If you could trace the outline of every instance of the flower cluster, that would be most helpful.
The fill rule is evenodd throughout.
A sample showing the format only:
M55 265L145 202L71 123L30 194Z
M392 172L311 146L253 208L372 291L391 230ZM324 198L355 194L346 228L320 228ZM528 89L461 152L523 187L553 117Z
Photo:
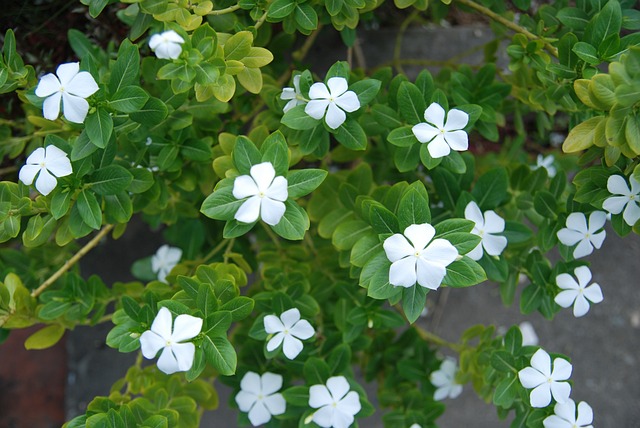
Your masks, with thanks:
M541 408L549 405L552 397L559 403L565 403L569 398L571 391L571 385L566 381L570 378L572 371L572 366L567 360L560 358L554 358L552 367L551 358L547 352L540 348L532 357L530 361L531 366L523 369L518 372L519 379L523 387L527 389L532 389L530 396L530 403L532 407Z

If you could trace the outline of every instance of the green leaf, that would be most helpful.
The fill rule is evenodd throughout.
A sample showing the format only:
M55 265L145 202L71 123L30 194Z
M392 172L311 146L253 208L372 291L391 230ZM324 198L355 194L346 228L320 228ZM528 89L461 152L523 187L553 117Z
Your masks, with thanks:
M285 113L281 120L282 124L292 129L297 130L309 130L316 127L319 123L319 121L309 116L305 111L305 105L298 105Z
M166 117L168 113L168 110L165 104L158 98L151 97L139 111L130 113L129 118L135 122L148 126L156 125L162 122Z
M93 144L100 148L105 148L110 138L113 131L113 120L108 112L102 108L98 108L95 113L88 116L85 121L85 129L90 140Z
M233 219L227 221L223 230L223 238L228 239L235 238L243 235L252 229L256 222L250 223L244 223Z
M207 316L206 321L206 334L211 337L226 337L232 322L232 317L230 312L221 310L216 312L211 315ZM202 286L211 287L207 284L203 284ZM202 306L202 303L198 303L199 306ZM211 296L207 300L211 301ZM212 297L215 299L215 296Z
M128 191L135 194L142 193L149 189L153 186L154 182L153 175L150 171L144 168L135 168L130 171L133 178L129 186Z
M138 81L139 75L139 68L140 58L137 46L131 43L128 39L125 39L119 47L117 59L111 67L111 73L108 86L110 94L116 94L127 86L134 84ZM113 98L118 98L114 96Z
M321 384L325 384L326 380L331 376L331 372L329 366L324 360L317 357L311 357L306 360L303 368L304 378L307 384L312 385Z
M486 274L480 265L466 256L461 259L453 262L447 266L447 273L442 282L444 284L451 287L466 287L475 285L484 281L487 279Z
M374 274L369 283L367 289L367 295L372 298L382 300L388 299L401 293L403 289L402 287L397 287L390 284L389 279L389 269L387 263L387 267L380 270L375 274Z
M287 403L293 406L306 407L308 406L309 398L309 387L303 386L293 386L283 391L282 394L285 399Z
M509 376L501 381L497 386L494 393L493 398L493 403L497 406L504 408L510 408L513 402L518 395L519 387L519 381L518 376Z
M105 207L104 211L106 222L111 224L120 223L126 223L130 220L133 213L133 207L131 197L125 192L123 191L118 193L104 196Z
M232 299L223 305L220 309L231 313L232 319L235 322L243 319L249 316L253 310L254 304L254 300L248 297L244 296L239 296Z
M403 289L402 306L408 321L412 324L416 321L424 309L426 302L426 297L429 290L417 284L411 287Z
M398 213L399 231L404 231L405 228L413 224L431 223L431 215L429 207L428 194L424 186L425 185L418 181L411 184L401 198L398 207Z
M86 129L80 133L80 134L73 145L70 158L72 162L83 159L89 156L98 150L98 146L92 143L87 134Z
M514 358L512 354L506 351L500 350L495 350L491 355L491 366L498 371L505 372L510 372L517 373L516 363Z
M70 191L63 191L59 190L54 193L52 197L51 204L51 213L53 217L57 220L61 218L68 213L69 209L71 205L71 201L73 193Z
M291 198L296 198L304 196L310 193L318 187L323 182L327 175L327 171L318 169L305 169L303 170L293 170L289 172L287 176L288 186L288 196Z
M291 0L276 0L270 4L267 10L267 18L271 18L280 19L284 18L288 16L295 10L296 6L296 2Z
M317 14L313 8L309 3L297 3L296 8L294 14L294 18L299 27L304 30L311 31L316 29L318 25L318 18Z
M240 84L248 91L254 94L259 94L262 88L263 80L261 71L257 68L250 68L246 67L236 75L236 76Z
M397 97L398 99L398 105L400 113L404 120L410 124L417 124L423 122L424 115L426 108L425 101L421 92L415 85L409 82L402 82L399 88Z
M417 143L418 141L412 131L412 129L409 125L392 130L387 137L387 141L392 144L399 147L408 147L413 145Z
M389 129L393 129L401 127L403 124L395 110L386 105L382 104L376 104L372 106L371 111L372 114L377 123Z
M371 229L371 226L362 220L349 220L340 223L335 229L333 233L332 240L333 245L339 250L350 250L356 242L366 234L370 233Z
M204 350L207 362L213 366L220 374L228 376L235 374L237 363L237 355L231 343L224 337L217 336L212 338L205 335L203 342L203 350Z
M360 102L360 106L361 108L365 106L374 100L379 91L381 86L381 81L374 79L364 79L353 84L348 88L352 91L356 93ZM381 113L384 111L379 108L377 112Z
M216 190L204 200L200 211L208 217L219 220L232 220L240 207L245 201L236 199L232 194L233 186L226 186L226 187Z
M38 350L50 348L56 344L62 337L66 329L62 325L56 324L54 325L50 325L43 328L34 333L27 338L24 345L27 350L37 349Z
M606 4L594 18L593 17L585 32L588 41L592 42L592 44L599 44L612 34L619 34L621 29L622 21L622 13L620 3L616 0L609 0Z
M602 116L598 116L589 119L579 124L570 131L562 146L563 151L566 153L574 153L588 148L593 145L595 128L599 125L601 121L606 119Z
M597 65L602 61L600 61L595 47L585 42L578 42L573 46L572 50L578 57L589 64L593 65Z
M262 155L251 140L243 136L236 137L236 142L232 154L232 158L233 162L240 174L248 175L252 166L261 163L262 159Z
M224 54L225 60L240 60L249 54L253 40L253 34L248 31L241 31L228 38L224 45Z
M120 112L127 113L131 113L139 111L146 103L150 96L141 88L137 86L127 86L121 88L114 94L109 102L109 106Z
M282 176L287 173L289 166L289 153L287 143L284 137L280 131L276 131L268 136L264 141L261 148L262 156L262 162L270 161L275 170L277 176Z
M537 212L541 215L550 218L556 218L556 213L558 204L554 196L549 192L545 190L541 190L536 193L534 199L534 207Z
M347 148L353 150L362 150L366 149L367 143L367 136L360 124L355 119L347 118L343 124L335 130L335 139Z
M523 314L528 314L532 312L537 309L541 305L543 296L543 288L535 284L531 284L523 290L520 301L520 309Z
M86 224L93 229L99 229L102 223L102 211L94 193L88 190L84 190L79 193L76 204L81 218Z
M381 250L381 244L377 236L369 235L365 235L357 241L352 248L350 256L350 261L354 266L363 267L370 258Z
M500 205L504 201L508 198L508 178L506 170L503 168L497 168L489 171L481 176L476 183L471 193L474 198L477 202L482 211L494 209Z
M268 50L264 48L256 47L251 47L249 54L242 59L242 63L247 67L252 68L257 68L265 66L273 61L273 54Z
M380 203L372 202L369 213L372 226L374 230L377 234L387 234L385 233L393 234L399 232L398 220L395 215Z
M302 240L306 231L311 226L306 211L294 202L288 199L285 203L286 209L284 215L277 224L271 227L274 232L285 239L292 240Z
M126 169L118 165L110 165L96 170L89 178L87 182L91 185L91 190L100 195L112 195L125 190L130 185L133 180L133 175Z
M89 13L92 18L96 18L103 10L109 2L109 0L90 0L89 7Z

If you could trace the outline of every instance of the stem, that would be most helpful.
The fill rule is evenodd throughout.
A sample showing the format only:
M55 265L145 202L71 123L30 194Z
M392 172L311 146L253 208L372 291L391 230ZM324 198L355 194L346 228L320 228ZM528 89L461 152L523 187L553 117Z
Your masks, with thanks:
M258 20L254 26L256 30L260 28L263 24L265 21L267 17L267 12L265 12Z
M223 255L223 262L226 264L228 262L229 254L231 251L235 242L235 238L231 238L228 242L227 246Z
M396 37L393 56L393 64L397 71L402 74L406 74L404 71L400 62L402 43L404 34L410 23L418 16L419 12L418 10L415 10L404 20L400 26L398 33Z
M428 342L430 342L440 346L444 346L456 352L461 352L464 347L462 345L450 342L449 342L438 336L414 324L413 327L422 339Z
M292 53L292 58L297 61L301 61L305 58L320 32L322 28L322 24L319 24L317 29L312 32L305 40L304 44L296 51Z
M479 4L472 0L455 0L459 3L474 9L495 21L518 33L524 34L524 35L532 40L540 40L544 42L545 47L554 57L558 58L558 53L557 49L541 37L532 33L525 28L499 15L487 8Z
M211 15L216 16L231 13L241 8L240 7L240 6L241 5L237 4L223 9L217 10L213 10L208 13L208 15Z
M73 256L65 262L63 266L44 282L35 290L30 294L33 298L38 296L58 279L92 249L98 244L100 240L110 232L114 227L114 225L106 225L100 232L83 247Z

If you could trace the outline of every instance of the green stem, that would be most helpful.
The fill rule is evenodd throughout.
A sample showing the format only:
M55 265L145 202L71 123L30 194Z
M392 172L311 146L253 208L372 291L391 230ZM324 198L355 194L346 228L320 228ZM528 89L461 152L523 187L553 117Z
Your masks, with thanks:
M282 250L282 248L278 238L276 234L272 231L270 227L265 224L265 223L262 222L260 223L267 234L271 239L274 244L278 250Z
M406 74L403 69L400 61L402 44L404 34L410 24L418 15L421 11L415 10L404 20L400 26L398 33L396 37L392 62L398 73L402 74Z
M258 20L254 26L256 30L260 28L263 24L265 21L267 17L267 12L265 12Z
M240 7L240 6L241 5L237 4L223 9L217 10L213 10L208 13L208 15L211 15L216 16L231 13L241 8Z
M312 32L305 40L304 44L296 51L292 53L292 58L297 61L302 61L306 56L313 45L322 28L322 24L319 24L317 29Z
M440 337L416 325L413 326L413 327L422 339L428 342L430 342L439 346L444 346L456 352L460 353L464 348L462 345L454 343L447 341Z
M223 262L226 264L228 262L229 254L231 251L235 242L235 238L231 238L228 242L224 253L223 256Z

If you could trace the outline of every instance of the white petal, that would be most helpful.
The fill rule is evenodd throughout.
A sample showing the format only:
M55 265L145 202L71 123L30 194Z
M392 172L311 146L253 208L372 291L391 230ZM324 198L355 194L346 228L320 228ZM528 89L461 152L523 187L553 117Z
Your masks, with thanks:
M157 365L158 369L166 374L172 374L176 372L180 371L179 364L175 356L169 347L165 347L160 356L158 360Z
M584 240L580 241L576 248L574 249L573 256L576 259L584 257L592 253L593 251L593 247L588 239L582 239Z
M412 131L417 140L421 143L427 143L431 141L435 136L440 134L440 130L427 123L420 123L413 126Z
M319 100L317 99L326 100L332 97L326 85L322 82L318 82L310 86L309 92L309 96L311 100Z
M334 103L330 102L328 106L327 112L325 118L327 125L332 129L336 129L344 123L346 119L346 113L342 110Z
M263 395L269 395L273 394L278 391L282 388L283 381L283 377L281 375L268 372L265 372L261 377L261 391Z
M242 199L250 196L254 196L258 194L259 190L254 180L251 176L247 175L243 175L235 178L232 192L233 196L237 199Z
M577 276L579 286L583 288L587 286L591 280L592 278L592 274L590 270L587 266L579 266L574 270L574 274Z
M163 37L159 34L155 34L150 38L149 43L149 47L153 50L154 50L164 41Z
M541 373L546 377L550 376L551 372L551 361L550 357L548 353L542 349L539 349L532 357L530 361L533 368L537 370Z
M629 226L633 226L640 218L640 208L636 201L632 201L627 204L625 211L624 209L623 217L625 221Z
M467 256L473 260L477 261L481 259L483 255L483 251L482 242L479 242L477 246L472 250L466 254Z
M266 189L265 195L269 198L278 201L284 202L288 197L288 182L286 178L282 176L277 176L267 190Z
M159 311L154 320L150 330L162 337L165 341L169 341L171 339L172 329L172 314L166 307L162 307Z
M291 100L296 98L296 93L294 89L295 88L285 87L282 92L280 96L280 99L285 100Z
M332 397L329 391L325 385L314 385L310 387L309 394L309 406L313 408L317 408L330 405L333 401Z
M435 159L443 157L448 155L451 151L450 147L445 140L441 133L439 134L428 144L427 148L431 157Z
M414 224L409 226L404 230L404 234L413 245L414 249L420 251L424 250L428 245L433 238L435 234L435 228L431 225L427 223L422 224Z
M606 222L606 213L602 211L595 211L590 214L589 219L589 226L588 230L592 234L603 228Z
M184 40L179 34L172 30L169 30L164 32L160 35L164 38L163 39L169 42L180 44L184 43Z
M44 196L48 195L57 185L57 181L55 177L49 173L46 169L42 169L36 180L35 185L36 189Z
M274 180L275 174L275 170L271 162L264 162L252 166L250 170L250 174L257 186L260 192L266 192L269 188Z
M84 98L86 98L97 92L99 88L95 80L91 74L86 71L82 71L75 75L71 80L65 87L65 90L71 94Z
M26 158L26 163L29 164L40 166L39 164L43 163L45 161L46 157L46 152L45 148L40 147L36 149Z
M444 128L447 131L462 130L468 123L469 119L469 115L465 112L461 110L457 109L451 109L447 114L447 119Z
M577 291L580 287L574 278L570 275L566 273L562 273L556 277L556 282L559 287L563 289L571 290L575 290Z
M566 360L562 358L556 358L553 362L553 371L551 374L552 379L556 381L566 380L570 378L572 371L572 365Z
M327 80L327 84L330 93L333 98L339 97L347 91L348 87L348 83L346 79L342 77L333 77Z
M298 74L293 77L293 83L295 90L295 92L299 94L301 90L300 87L301 74Z
M407 238L403 235L398 233L391 236L385 239L383 246L387 257L390 262L395 262L405 257L413 255L414 249L412 245L408 242Z
M311 338L315 334L315 330L307 320L301 320L295 324L290 330L290 334L300 339L305 340Z
M20 169L19 176L19 180L23 182L24 184L28 186L32 184L34 179L36 175L42 168L38 165L25 165Z
M57 74L59 80L62 87L66 87L67 85L79 71L79 62L75 62L71 63L67 63L59 65L56 71L56 76Z
M340 400L350 391L350 386L348 382L344 376L335 376L329 378L326 383L326 385L334 400Z
M567 308L574 304L573 303L578 295L578 291L574 290L566 290L561 292L555 296L554 300L560 307Z
M283 202L273 200L266 197L262 198L261 211L261 217L263 221L269 225L274 226L278 224L285 213L286 207Z
M328 107L330 103L328 100L321 99L319 100L313 100L313 99L307 103L305 107L305 113L311 117L315 119L319 120L323 118Z
M567 228L576 231L583 233L581 234L586 234L588 230L586 220L586 215L580 212L576 212L571 214L567 217L566 224Z
M268 352L271 352L278 348L282 343L285 337L285 333L279 332L268 341L267 346L266 348Z
M484 218L480 209L476 202L472 201L466 205L464 212L465 219L473 221L478 229L484 229Z
M557 232L557 236L561 243L568 246L571 246L584 239L584 233L567 228L563 228Z
M546 382L547 378L541 373L537 370L531 367L526 367L518 372L519 379L521 383L524 388L529 389L534 388Z
M284 339L283 348L283 352L288 359L292 360L296 358L303 349L303 345L301 341L291 335L285 335Z
M440 129L444 129L444 124L445 112L443 108L437 103L432 103L425 111L424 116L426 121L432 124L436 127Z
M279 317L272 315L266 315L263 320L265 331L270 334L276 333L284 331L285 328Z
M283 108L283 112L285 113L291 109L295 107L299 104L302 104L303 102L297 99L291 99Z
M579 426L582 427L593 422L593 411L591 407L585 402L580 402L578 405L578 416L576 421Z
M531 391L530 396L530 402L531 406L537 408L541 408L545 407L549 405L551 401L551 392L549 384L545 382L537 387Z
M551 415L543 420L543 424L544 428L573 428L571 423L568 422L562 419L555 415Z
M282 394L279 393L268 396L263 399L263 402L269 412L273 415L280 415L286 412L286 402Z
M70 122L77 123L83 123L87 115L89 109L89 105L87 101L83 98L79 97L66 93L62 93L63 114L66 119Z
M449 385L436 389L434 393L434 400L437 401L441 401L448 397L450 389Z
M61 100L62 98L62 93L57 92L45 99L43 103L43 117L49 120L55 120L59 117Z
M354 417L350 414L342 412L338 409L333 413L332 424L332 428L348 428L354 422Z
M622 176L618 175L613 175L608 178L607 183L607 188L610 193L616 195L620 195L629 196L631 193L626 181Z
M253 372L247 372L243 377L240 384L241 390L253 393L257 395L257 394L261 393L262 384L261 383L261 377L257 373Z
M604 298L602 291L600 287L596 282L590 286L585 288L583 292L584 296L590 301L594 303L598 303L602 302Z
M458 397L462 392L463 388L463 386L458 384L455 384L450 387L449 397L453 399L454 398Z
M618 214L622 212L625 207L630 201L627 196L615 196L608 198L604 201L603 205L603 209L613 214Z
M361 409L361 405L359 396L356 391L349 391L344 398L337 403L337 409L342 412L353 416L357 414Z
M485 220L484 231L490 233L500 233L504 231L505 227L505 223L504 219L494 212L495 211L490 210L484 213Z
M452 149L458 151L464 151L468 149L468 134L464 131L461 130L457 131L449 131L445 133L444 138L446 142L450 147Z
M551 382L551 391L555 400L560 403L564 403L569 399L571 391L571 385L567 382Z
M335 409L330 405L326 405L314 413L312 419L315 423L321 427L325 428L329 428L333 426Z
M603 242L606 237L606 231L602 230L600 233L596 233L592 235L589 239L593 246L598 249L601 248Z
M420 286L433 290L438 289L446 273L446 268L440 264L427 261L421 257L417 259L417 281Z
M492 235L487 233L482 239L482 244L484 248L489 255L495 256L499 256L507 246L507 238L503 236Z
M301 316L299 310L295 307L284 312L279 316L283 324L285 329L289 329L300 320Z
M42 98L47 97L60 90L60 82L56 76L52 73L48 73L41 78L37 86L35 91L35 95Z
M451 379L448 374L441 370L437 370L437 371L431 373L430 378L429 378L431 383L436 387L440 387L452 384Z
M255 404L251 409L248 414L249 419L253 426L257 426L265 424L271 420L271 414L261 400L258 400Z
M173 333L171 337L172 342L182 342L196 337L202 330L203 321L201 318L192 316L187 314L181 314L176 317L174 324Z
M351 91L347 91L347 92L335 99L335 104L342 109L347 112L353 112L357 110L361 107L360 102L355 92Z
M245 223L253 223L259 219L260 213L261 198L258 196L252 196L246 201L242 204L234 216L237 221Z
M192 367L194 359L195 353L195 345L192 343L175 343L171 345L171 349L177 361L179 369L178 371L188 371Z
M147 329L140 337L141 350L144 357L148 359L154 359L160 349L164 348L166 344L166 340L161 337L152 331Z
M412 286L417 282L416 269L416 258L411 256L392 263L389 273L389 281L391 285L405 287L407 288Z
M576 297L573 309L573 315L576 317L581 317L585 315L589 310L590 306L587 300L583 295L580 294L576 296Z
M248 391L242 390L235 396L235 400L240 410L244 412L248 412L257 400L257 395Z
M420 257L425 260L445 267L452 263L457 258L458 254L457 250L450 242L445 239L438 238L432 241L426 249L422 252Z
M64 157L51 160L47 159L46 165L46 169L50 171L53 175L59 178L67 176L73 173L72 166L70 161L66 156Z
M633 175L632 174L629 178L631 185L631 193L635 195L639 195L640 193L640 183L639 181L635 179Z
M564 419L569 422L574 423L576 418L576 406L573 400L570 399L563 403L557 403L554 407L554 413L558 416Z

